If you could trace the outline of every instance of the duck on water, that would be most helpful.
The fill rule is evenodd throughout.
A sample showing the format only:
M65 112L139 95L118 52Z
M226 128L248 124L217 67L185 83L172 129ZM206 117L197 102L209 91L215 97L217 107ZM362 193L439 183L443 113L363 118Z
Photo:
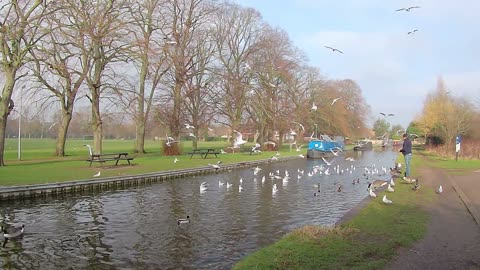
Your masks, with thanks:
M2 226L0 230L1 230L3 238L4 238L4 242L2 246L5 247L7 243L10 239L13 239L23 235L24 231L25 225L20 226L22 227L12 229L10 232L7 232L6 228Z

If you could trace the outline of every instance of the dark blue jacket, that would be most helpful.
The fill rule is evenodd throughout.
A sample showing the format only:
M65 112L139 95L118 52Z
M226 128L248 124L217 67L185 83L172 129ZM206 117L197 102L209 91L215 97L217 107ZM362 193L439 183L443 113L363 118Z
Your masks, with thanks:
M401 152L405 155L412 153L412 143L410 139L410 138L406 137L408 138L404 138L406 139L404 140L402 149L399 151Z

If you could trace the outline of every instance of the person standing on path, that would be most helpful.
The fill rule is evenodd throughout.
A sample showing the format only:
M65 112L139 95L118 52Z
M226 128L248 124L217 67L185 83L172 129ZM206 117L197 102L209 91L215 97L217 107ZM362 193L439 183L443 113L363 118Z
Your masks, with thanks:
M399 151L403 153L405 161L405 168L406 166L405 172L405 176L408 177L410 176L410 163L412 156L412 143L407 133L403 134L403 140L404 140L402 149Z

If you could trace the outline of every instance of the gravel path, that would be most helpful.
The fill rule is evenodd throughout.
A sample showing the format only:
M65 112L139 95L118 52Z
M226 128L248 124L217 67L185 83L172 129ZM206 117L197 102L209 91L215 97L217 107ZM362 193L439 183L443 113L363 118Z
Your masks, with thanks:
M480 270L480 226L475 220L466 206L477 211L476 207L480 206L480 173L473 173L467 176L447 176L443 171L433 168L423 168L419 170L421 177L421 184L437 190L440 184L443 188L443 193L439 194L440 198L433 203L429 203L424 206L430 215L430 220L425 238L418 242L412 247L399 249L398 254L385 268L391 270L402 269L434 269L438 270L445 269L471 269ZM463 200L458 194L469 196ZM460 188L460 192L455 191Z

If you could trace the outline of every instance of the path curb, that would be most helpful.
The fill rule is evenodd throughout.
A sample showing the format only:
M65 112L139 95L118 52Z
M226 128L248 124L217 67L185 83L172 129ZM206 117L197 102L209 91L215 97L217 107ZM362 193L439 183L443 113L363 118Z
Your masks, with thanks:
M470 200L458 185L453 181L451 176L445 173L446 176L449 181L459 196L469 212L472 216L476 223L480 226L480 213L472 204Z

